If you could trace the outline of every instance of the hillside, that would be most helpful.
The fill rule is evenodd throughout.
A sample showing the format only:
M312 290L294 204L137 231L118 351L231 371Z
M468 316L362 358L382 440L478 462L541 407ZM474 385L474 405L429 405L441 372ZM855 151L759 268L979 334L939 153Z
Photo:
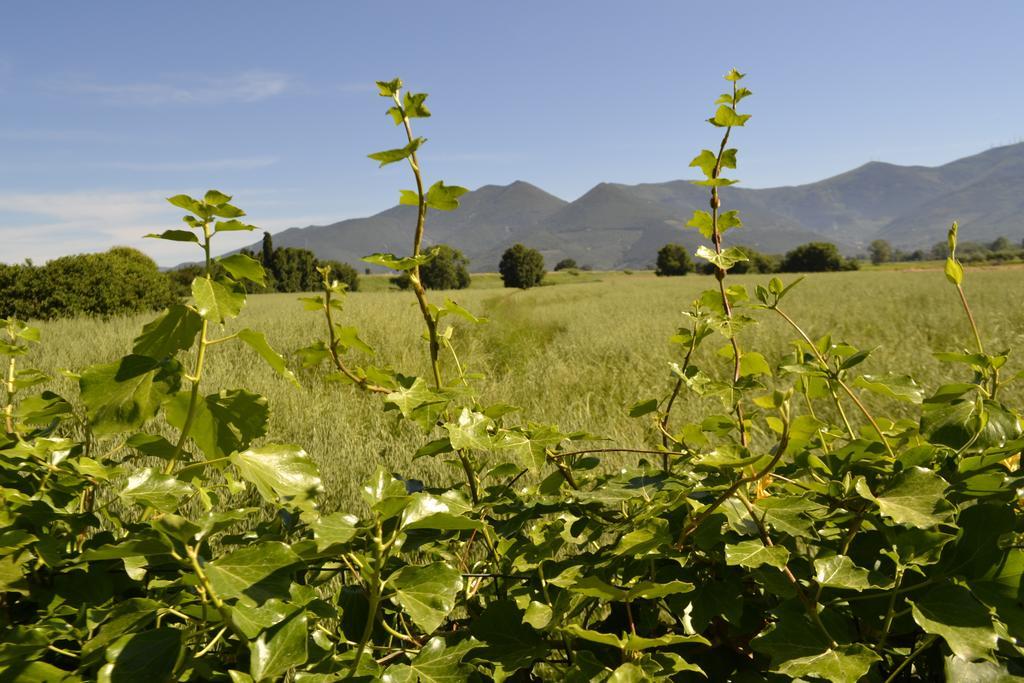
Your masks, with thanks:
M729 188L722 193L728 207L740 210L746 226L734 240L768 252L782 252L809 240L835 241L847 254L861 252L872 239L883 238L900 248L926 248L942 240L950 220L959 219L965 234L973 241L988 241L1002 235L1018 242L1024 235L1024 151L1023 143L989 150L936 167L906 166L875 162L811 184L761 189ZM506 186L487 185L465 195L459 211L430 213L425 238L426 244L449 243L461 249L471 260L475 270L494 270L504 249L518 241L542 250L549 265L566 256L599 269L646 266L653 263L657 249L670 240L696 247L697 233L681 229L694 210L706 207L707 193L684 180L634 185L602 183L570 203L521 180ZM331 225L289 229L273 236L276 245L308 248L322 258L356 262L361 256L378 251L408 252L409 225L416 219L414 207L397 206L370 217L340 221Z

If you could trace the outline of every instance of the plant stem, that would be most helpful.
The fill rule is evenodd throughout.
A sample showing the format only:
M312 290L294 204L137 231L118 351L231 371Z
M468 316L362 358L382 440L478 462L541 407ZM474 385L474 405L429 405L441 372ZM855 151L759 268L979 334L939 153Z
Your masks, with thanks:
M384 545L381 522L377 521L377 532L374 539L374 563L371 577L367 587L369 592L367 620L360 638L352 664L344 680L350 680L355 673L372 635L373 628L376 622L378 610L380 605L382 588L380 579L382 570L390 544Z
M938 636L933 635L929 635L922 642L885 680L884 683L892 683L901 671L905 668L922 652L930 646L936 640Z
M324 301L324 309L329 338L328 345L328 350L335 367L353 382L357 386L365 390L375 393L390 393L389 389L371 383L365 378L359 378L346 366L337 350L338 344L333 322L331 300L331 288L329 280L329 276L326 272L323 277L323 284L325 296Z
M844 391L854 403L869 422L891 457L896 458L895 453L886 437L874 418L851 388L839 377L835 375L834 380ZM773 308L802 338L806 342L825 371L830 372L829 367L826 360L806 333L797 323L780 308L774 306Z
M896 600L899 593L898 593L903 576L903 567L898 567L893 591L891 594L882 628L882 634L875 648L877 652L881 652L888 637L889 633L894 617Z
M968 319L976 344L977 349L979 354L985 355L985 351L976 322L962 286L959 284L956 285L960 300ZM992 367L993 371L990 394L992 399L994 399L998 388L999 378L999 373L998 368Z
M14 386L16 363L15 357L11 356L9 360L5 384L6 394L6 401L4 410L7 433L14 434L13 412L14 392Z

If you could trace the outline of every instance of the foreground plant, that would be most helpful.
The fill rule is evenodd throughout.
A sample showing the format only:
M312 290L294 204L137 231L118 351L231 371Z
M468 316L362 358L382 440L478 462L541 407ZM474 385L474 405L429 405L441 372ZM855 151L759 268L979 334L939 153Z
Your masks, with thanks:
M710 122L723 133L718 146L695 157L710 204L690 220L708 242L696 254L713 265L717 283L694 302L673 341L679 348L667 396L638 402L630 412L650 422L652 447L628 449L517 416L513 406L481 403L477 368L466 368L456 354L455 335L486 321L450 300L435 305L420 282L419 269L434 256L423 248L430 210L456 210L462 187L427 183L411 121L429 117L425 94L404 93L400 80L377 83L405 145L370 156L383 164L406 161L416 186L400 200L417 208L408 255L376 254L365 259L408 275L424 330L423 377L365 362L374 352L344 320L345 287L323 268L323 292L302 302L322 316L326 338L298 351L304 367L329 366L328 379L350 385L345 400L370 400L421 430L423 444L411 457L438 458L452 467L453 481L428 484L381 469L364 485L361 515L319 510L317 468L297 446L252 444L267 432L268 405L254 393L205 387L206 370L221 344L245 342L288 382L296 379L261 334L234 324L246 300L241 280L262 281L260 264L242 254L218 259L226 275L214 277L210 243L219 231L250 228L225 194L172 198L190 228L159 235L202 246L207 273L192 282L192 303L173 307L143 329L126 358L81 372L79 400L25 392L48 378L20 365L39 333L13 320L6 323L4 433L0 440L0 522L0 678L35 680L389 681L548 680L1010 680L1022 672L1020 450L1024 442L1019 413L998 400L1007 353L988 354L968 303L952 229L947 276L956 287L975 343L938 357L970 372L928 392L909 377L857 374L869 351L808 331L785 307L795 284L773 279L750 295L727 277L744 252L725 243L726 234L742 225L737 211L723 210L724 171L738 164L729 138L750 119L737 108L750 93L735 70ZM742 332L769 315L794 328L792 351L744 349ZM672 409L684 400L711 406L700 423L680 424ZM704 352L718 339L718 355Z

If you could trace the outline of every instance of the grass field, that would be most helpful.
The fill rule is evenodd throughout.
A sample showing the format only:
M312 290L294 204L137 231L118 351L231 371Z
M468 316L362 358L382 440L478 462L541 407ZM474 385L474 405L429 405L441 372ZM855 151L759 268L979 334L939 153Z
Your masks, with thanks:
M681 319L679 314L700 291L715 284L711 277L660 278L640 273L559 274L555 285L525 291L500 289L494 276L476 276L476 287L460 292L431 292L432 299L440 303L446 294L491 322L481 326L458 323L459 354L467 370L486 373L487 379L479 383L484 401L519 405L521 420L548 421L601 435L623 447L654 442L649 422L627 417L628 406L640 399L663 395L668 385L667 365L675 352L667 341ZM275 377L246 347L226 345L213 348L207 362L207 391L236 386L267 395L273 413L269 439L302 445L320 464L327 494L324 507L335 509L357 505L359 485L378 463L433 483L449 476L436 461L410 459L426 437L380 410L380 400L349 387L325 384L310 373L301 374L302 391ZM969 346L970 332L955 293L940 271L875 271L810 275L787 300L787 310L814 336L826 331L859 347L877 349L863 367L865 372L891 371L914 376L932 390L941 378L931 352ZM343 324L357 325L363 338L377 350L375 363L425 375L426 344L420 339L422 323L410 292L384 291L385 277L369 277L364 291L348 296ZM32 360L45 370L75 369L122 356L150 314L105 321L80 319L43 323L44 343ZM1020 347L1024 337L1024 271L1010 268L969 270L965 285L985 340L990 350ZM265 331L274 347L289 356L324 332L319 315L303 311L294 294L252 296L240 324ZM771 360L785 353L794 334L767 311L753 313L764 322L743 334L742 347L761 351ZM709 408L684 400L679 417L697 418ZM725 340L712 340L698 361L724 367L712 354ZM751 289L768 275L730 277ZM74 397L71 381L60 379L57 389ZM1022 367L1021 358L1011 358L1007 368L1014 374ZM1012 401L1020 401L1022 388L1011 386Z

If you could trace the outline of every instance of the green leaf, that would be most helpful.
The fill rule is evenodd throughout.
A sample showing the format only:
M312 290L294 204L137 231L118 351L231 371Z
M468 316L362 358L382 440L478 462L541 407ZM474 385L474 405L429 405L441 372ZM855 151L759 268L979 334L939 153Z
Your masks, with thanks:
M215 232L217 233L231 231L253 231L258 229L256 226L232 219L233 220L217 221L215 225Z
M872 589L885 589L893 586L893 581L855 565L851 559L843 554L814 560L815 579L819 584L832 588L839 588L860 591Z
M512 600L498 600L490 603L470 624L470 632L478 640L486 644L485 648L474 650L474 656L499 663L508 673L520 668L528 668L537 660L545 657L550 652L540 633L524 622L524 613Z
M935 472L919 467L911 467L894 477L884 492L872 498L877 504L882 514L898 524L904 524L924 529L943 523L948 519L953 508L945 499L948 483Z
M689 163L689 167L699 167L707 178L712 178L714 170L718 162L717 155L710 150L705 149ZM707 212L698 212L702 214Z
M256 681L276 681L289 670L305 663L308 657L308 648L309 626L306 611L297 611L293 616L263 632L250 645L250 673Z
M430 639L420 650L408 665L401 664L389 666L381 679L385 683L464 683L470 679L473 669L461 662L474 645L470 640L463 640L455 645L447 646L444 638L439 636Z
M416 422L425 430L432 429L448 403L448 398L433 392L423 378L416 378L411 385L407 387L403 386L386 396L387 401L399 409L403 416Z
M406 566L388 577L387 583L395 592L395 600L423 632L428 635L434 632L454 608L457 594L463 589L462 574L445 563L437 562L424 566Z
M451 445L455 450L489 450L492 446L492 438L489 433L489 429L493 426L493 420L480 413L471 411L464 406L456 422L445 422L445 428L448 432Z
M231 276L237 280L244 278L261 286L265 286L265 272L262 264L251 257L244 254L239 253L228 256L219 258L217 262L226 269Z
M399 92L403 85L401 79L396 77L396 78L390 81L376 81L376 84L379 90L379 95L383 97L392 97Z
M911 403L920 404L924 397L924 391L912 378L906 375L893 375L865 375L857 377L854 381L854 385L877 394Z
M117 363L91 366L81 374L79 381L81 399L87 410L88 418L94 432L98 435L110 434L136 429L155 414L159 406L180 384L180 366L176 363L161 363L151 357L133 354L125 357Z
M403 108L407 117L412 118L421 118L430 117L431 113L424 104L425 99L429 96L425 93L406 93L403 100Z
M740 72L737 69L733 68L723 77L728 81L733 82L737 82L745 77L747 75Z
M241 476L255 485L261 496L268 502L279 505L288 504L306 508L311 507L316 496L322 488L320 476L316 465L301 448L291 445L269 444L258 448L253 448L230 456L232 462L238 469Z
M987 609L972 596L969 590L957 585L947 583L935 587L917 601L910 600L914 620L925 632L942 637L955 655L969 660L987 658L996 646L998 638Z
M785 568L789 558L789 550L781 546L766 547L758 540L749 540L733 545L726 545L726 563L730 566L741 566L751 568L756 568L766 564L781 569Z
M257 352L277 374L286 379L298 388L301 387L293 372L287 368L284 358L269 345L263 333L246 328L237 333L238 338Z
M215 206L220 206L230 201L233 198L215 189L211 189L206 192L203 202Z
M399 204L404 205L419 206L419 195L417 192L409 190L400 190L400 195Z
M426 197L426 202L429 208L445 211L451 211L456 209L459 205L458 198L468 192L466 188L458 186L446 186L443 181L438 181L429 188Z
M176 304L168 308L167 312L144 326L140 335L134 339L132 353L158 359L173 355L192 346L202 326L202 318L192 309L184 305Z
M391 269L401 271L410 271L414 269L418 266L430 262L434 257L434 253L421 254L415 257L398 257L393 254L387 253L376 253L362 258L361 260L368 263L385 267Z
M200 243L197 234L188 230L172 229L166 230L161 233L150 233L143 236L146 238L153 238L171 241L183 242Z
M475 315L449 298L446 298L444 304L438 308L435 318L439 320L446 315L456 315L472 323L477 324L485 323L489 320L485 317L479 317Z
M151 680L160 681L171 680L172 674L183 655L183 631L175 628L163 627L122 637L109 646L105 653L105 657L108 663L100 673L100 679L116 683L133 683L140 680Z
M651 399L640 401L636 403L629 409L629 417L639 417L648 414L657 410L659 405L658 399Z
M246 448L253 439L265 435L269 419L269 409L265 397L240 390L223 390L219 393L208 395L196 403L189 436L209 459L219 459L239 450ZM166 404L165 411L167 422L179 430L183 428L187 415L190 396L188 392L180 392Z
M958 222L954 221L952 224L947 236L948 255L945 265L945 277L952 283L958 286L962 285L963 277L963 270L962 266L956 257L957 240L958 230Z
M748 114L737 114L731 106L721 104L718 108L714 117L707 120L717 127L742 127L751 116Z
M704 245L700 245L695 253L696 257L706 260L721 269L727 271L738 262L745 261L749 261L749 259L743 251L735 247L731 247L724 249L720 254Z
M198 313L204 318L212 322L219 323L237 316L245 302L245 293L244 288L237 284L227 285L222 282L204 277L198 277L193 280L191 289Z
M765 375L772 376L771 367L763 355L757 352L748 352L742 354L740 358L740 377L760 375Z
M203 206L199 201L185 194L180 194L166 199L167 201L173 205L197 215L203 215Z
M247 598L259 605L272 598L288 599L291 582L291 575L301 563L299 556L286 544L276 541L264 541L240 548L206 565L205 571L214 589L222 600Z
M357 531L355 526L358 522L358 518L346 513L337 512L317 518L310 525L313 531L318 552L321 552L332 546L346 543L356 536Z
M692 218L685 224L689 227L692 227L698 230L702 236L709 240L713 238L714 230L714 225L712 215L706 211L700 210L695 210Z
M358 331L356 327L352 326L342 326L335 324L334 328L335 338L338 343L345 349L356 349L368 355L374 355L374 349L363 341L358 335Z
M801 606L793 601L782 605L777 621L750 643L755 650L770 655L772 663L771 671L795 678L811 676L835 683L854 683L862 679L880 657L862 644L841 644L834 647L817 626L811 623Z
M171 512L176 510L180 501L193 493L192 487L170 475L163 474L152 468L145 468L130 476L125 487L120 494L121 499L128 505L137 504L152 507L161 512Z
M426 138L418 137L404 147L396 149L387 150L375 153L369 154L369 158L380 162L380 167L400 161L409 157L417 151L422 144L426 142Z

